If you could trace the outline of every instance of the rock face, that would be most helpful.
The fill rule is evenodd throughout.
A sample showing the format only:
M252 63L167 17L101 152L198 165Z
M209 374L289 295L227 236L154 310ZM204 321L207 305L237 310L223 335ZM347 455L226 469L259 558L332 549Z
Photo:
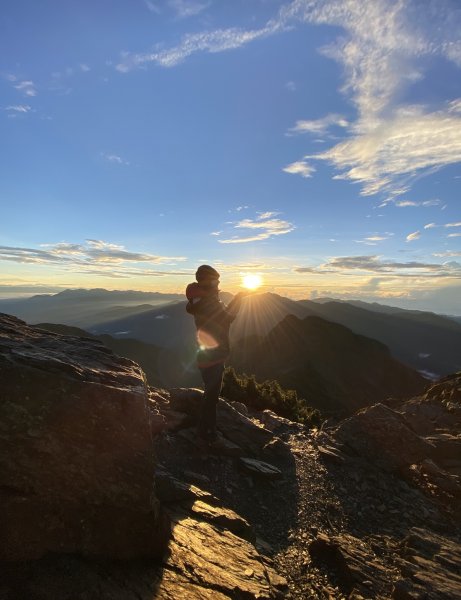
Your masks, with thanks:
M158 555L167 540L167 531L154 490L154 462L152 434L161 429L163 420L149 401L142 371L132 361L115 356L100 343L89 339L63 336L30 327L14 317L0 315L0 513L8 518L0 541L0 560L19 560L37 558L48 552L76 552L84 555L123 558Z
M343 422L338 428L337 437L346 443L359 454L367 457L376 464L389 470L405 468L414 463L420 462L430 454L431 445L412 431L399 413L382 404L378 404L362 410Z
M337 428L335 434L338 439L357 454L368 458L374 465L389 471L397 471L408 480L414 480L424 491L441 496L450 504L455 514L461 515L459 500L461 496L461 394L461 376L459 374L446 378L430 386L423 395L401 402L393 402L393 409L382 404L378 404L363 410L342 422Z

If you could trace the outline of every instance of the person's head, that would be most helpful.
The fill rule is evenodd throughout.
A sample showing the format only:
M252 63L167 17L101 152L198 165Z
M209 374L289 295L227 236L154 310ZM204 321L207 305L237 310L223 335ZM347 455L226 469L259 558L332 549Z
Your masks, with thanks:
M203 287L207 288L211 290L213 289L218 290L220 276L219 272L209 265L201 265L197 270L195 275L198 283Z

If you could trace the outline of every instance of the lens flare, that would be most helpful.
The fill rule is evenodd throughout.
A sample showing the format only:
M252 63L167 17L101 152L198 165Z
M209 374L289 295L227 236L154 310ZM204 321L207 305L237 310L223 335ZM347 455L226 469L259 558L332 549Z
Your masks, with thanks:
M262 285L263 281L261 276L256 274L249 274L242 277L242 286L250 290L254 290L258 288Z

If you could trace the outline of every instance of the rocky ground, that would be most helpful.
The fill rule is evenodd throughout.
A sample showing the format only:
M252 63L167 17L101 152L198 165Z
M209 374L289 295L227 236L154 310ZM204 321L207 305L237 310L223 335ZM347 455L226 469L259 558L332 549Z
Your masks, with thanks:
M0 315L0 512L2 516L0 543L0 600L265 600L280 598L433 600L461 598L461 373L440 381L419 397L373 405L340 422L324 424L322 430L310 430L268 412L249 414L245 406L220 400L217 412L223 448L214 454L196 445L195 422L202 391L193 389L149 390L139 365L116 356L92 339L48 333L6 315Z
M249 470L239 457L208 454L197 448L187 419L177 419L181 412L168 413L168 408L165 412L173 428L158 438L158 456L164 470L180 479L212 494L251 524L256 534L256 547L266 563L285 579L287 587L279 586L278 593L287 598L398 598L461 598L461 533L459 517L460 487L457 477L438 467L452 486L451 494L437 486L413 460L421 459L417 452L426 452L425 439L410 429L404 433L391 420L390 424L401 437L406 432L406 454L397 446L398 456L394 457L399 469L393 468L392 459L395 442L390 434L387 446L377 448L368 442L367 454L361 455L346 435L358 435L356 418L346 427L328 427L321 431L310 431L267 412L252 416L254 422L263 424L274 433L257 457L277 468L280 472L260 473ZM447 412L438 399L420 399L419 417L430 409L430 402L438 402L437 408L433 406L431 435L450 436L451 450L445 449L445 454L459 457L445 460L456 470L461 457L456 448L461 439L446 432L458 423L459 409ZM384 415L371 415L370 420L398 417L401 427L406 427L398 412L381 405ZM169 406L193 412L183 399L179 402L173 393ZM226 419L221 419L221 430L230 440L235 436L226 429ZM446 430L435 433L436 414ZM377 463L373 454L381 449L381 463ZM425 453L421 460L434 464ZM432 451L440 457L440 449ZM454 386L450 379L446 387Z

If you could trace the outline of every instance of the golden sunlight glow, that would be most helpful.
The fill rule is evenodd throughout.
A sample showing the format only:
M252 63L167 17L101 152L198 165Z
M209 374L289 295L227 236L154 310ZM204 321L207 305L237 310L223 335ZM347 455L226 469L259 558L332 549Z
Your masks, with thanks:
M249 274L242 277L242 286L250 290L254 290L258 288L262 285L263 281L261 276L256 274Z

